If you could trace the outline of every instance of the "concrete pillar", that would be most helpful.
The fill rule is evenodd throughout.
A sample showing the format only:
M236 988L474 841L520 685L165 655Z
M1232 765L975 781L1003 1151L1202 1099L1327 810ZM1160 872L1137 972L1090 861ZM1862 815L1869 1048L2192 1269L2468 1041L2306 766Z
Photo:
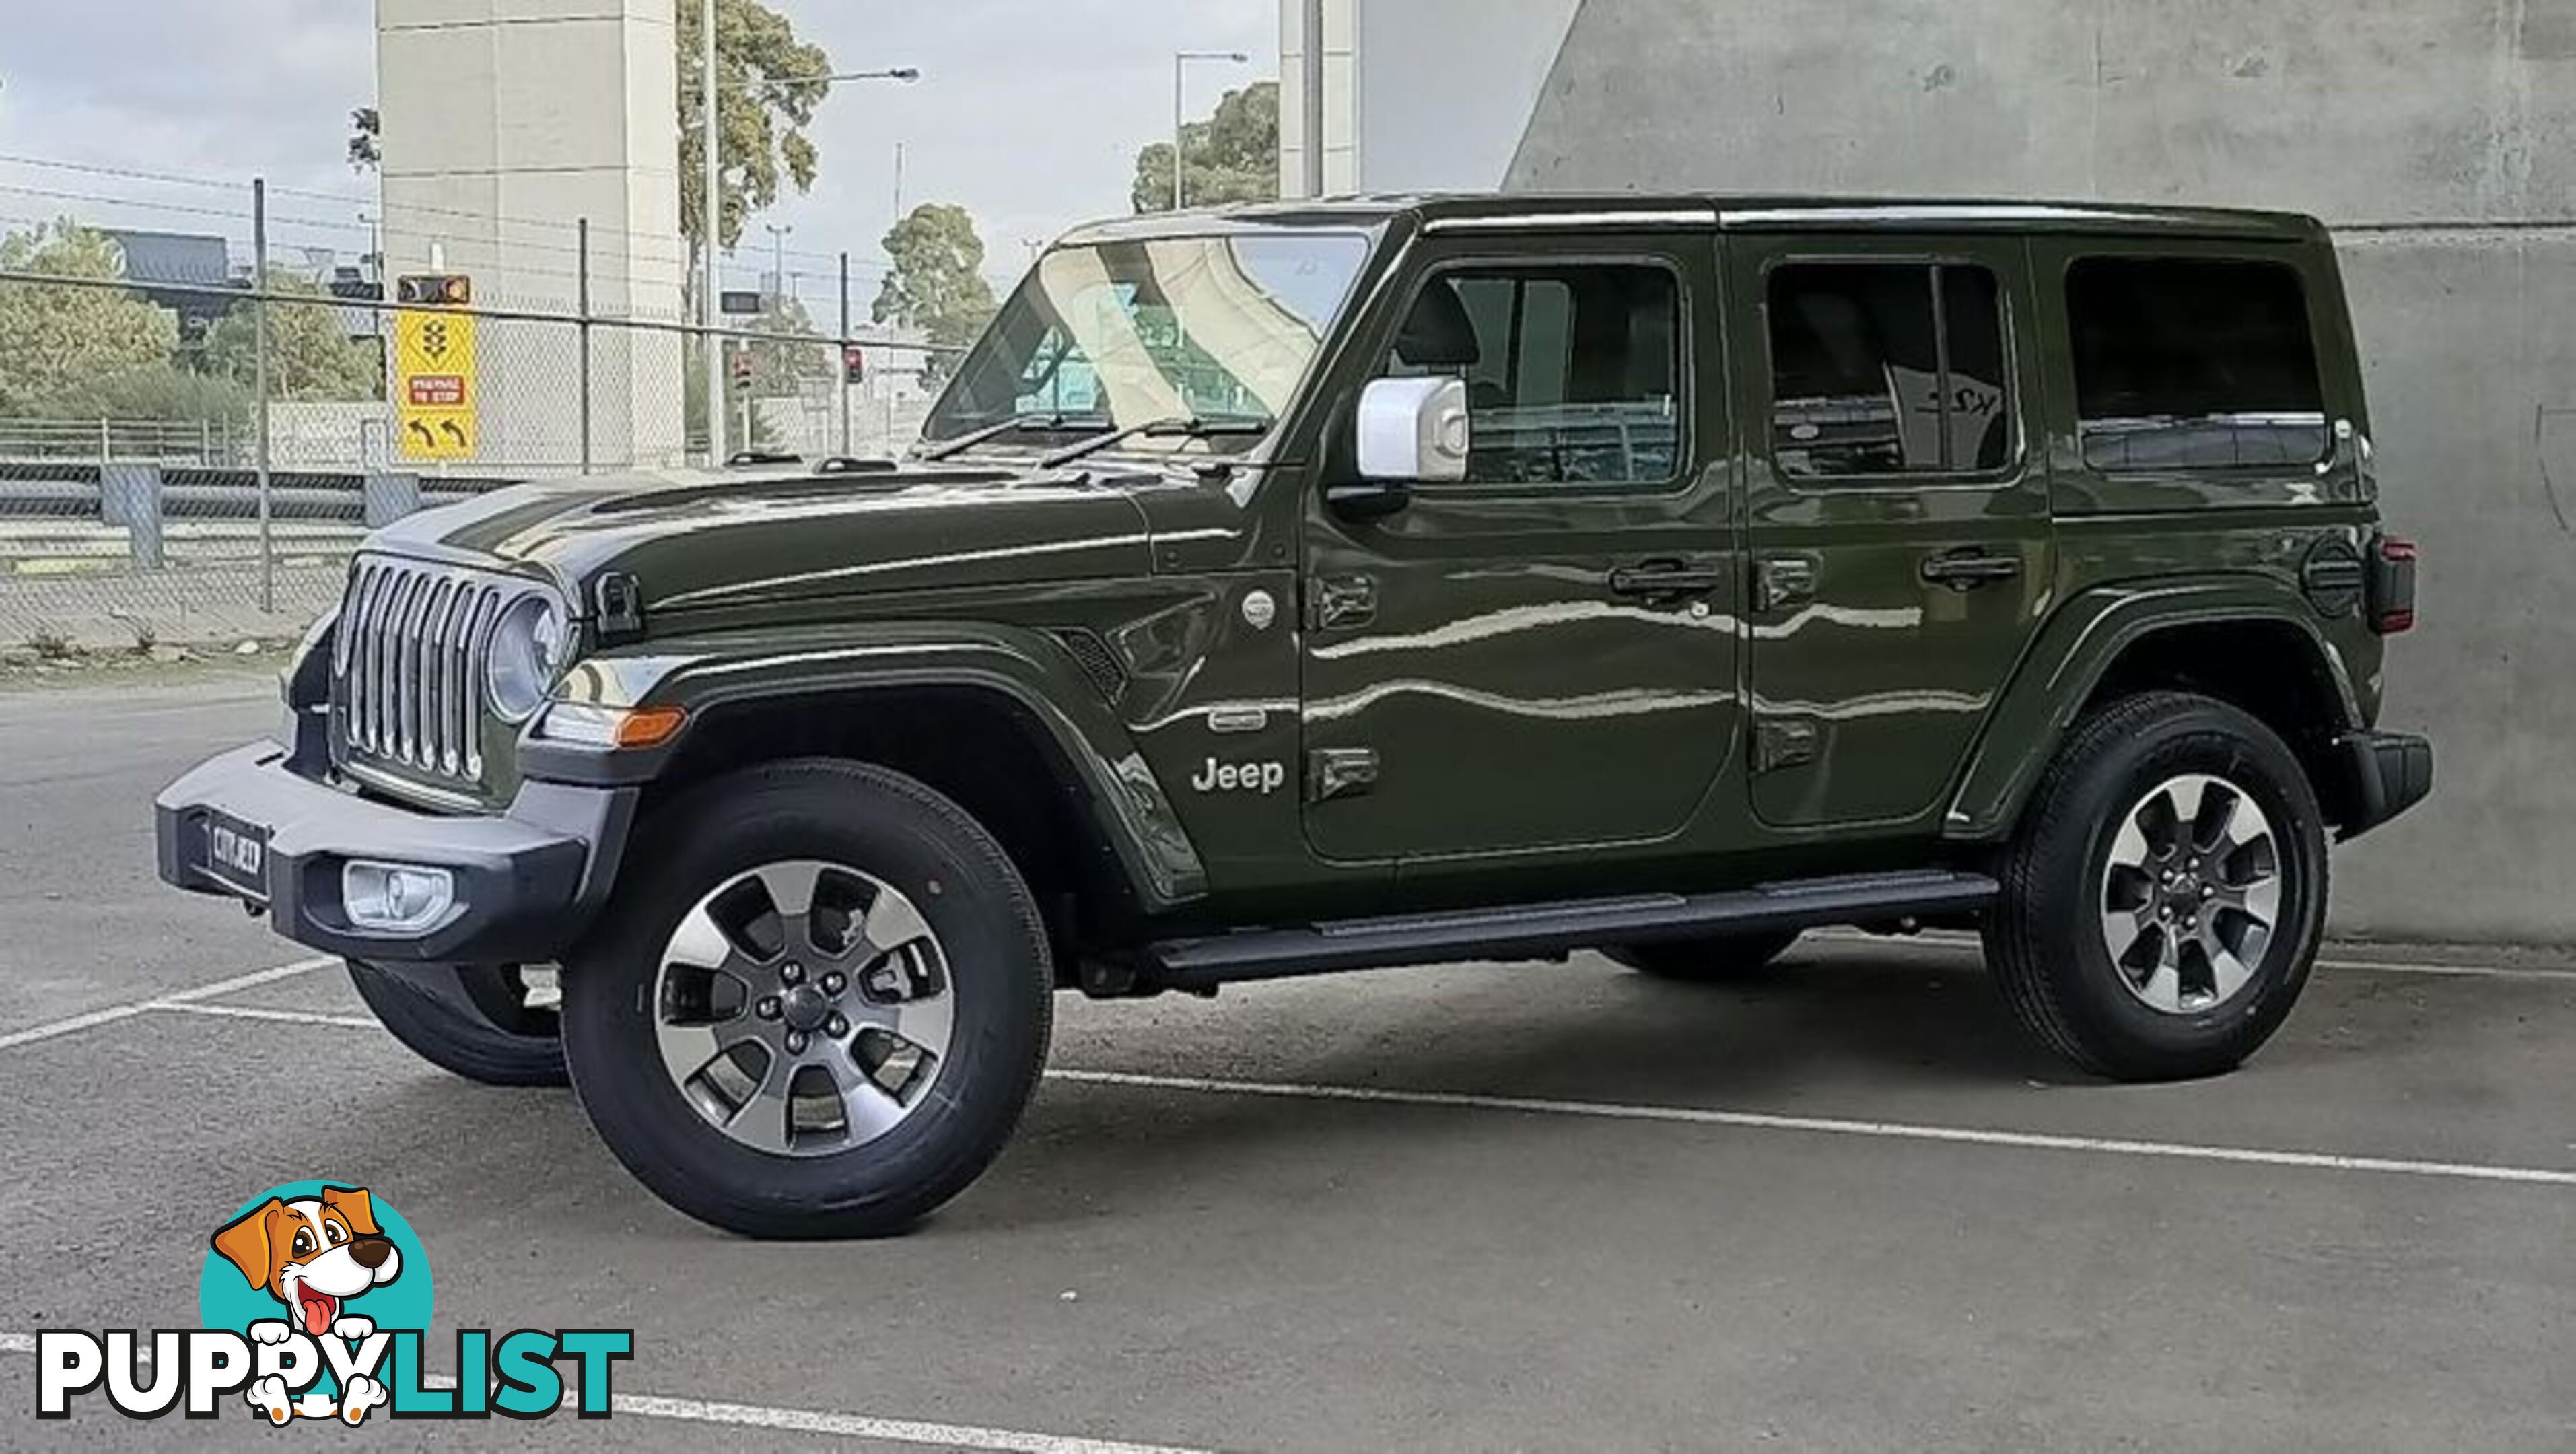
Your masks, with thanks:
M160 570L165 564L163 525L163 476L158 464L110 461L101 465L101 522L128 531L131 560L138 570Z
M595 315L680 321L686 258L679 227L675 14L671 0L377 0L379 94L383 123L384 232L388 274L428 271L436 252L448 270L471 274L478 305L571 314L578 304L578 221L591 219L591 299ZM579 341L570 327L485 319L480 338L480 458L458 467L572 471L580 461ZM678 463L682 449L682 363L677 335L602 328L593 336L593 453L600 467Z
M364 525L370 529L383 528L421 509L421 477L415 472L379 471L365 474L362 484L362 508Z
M1320 55L1323 85L1321 101L1324 193L1330 195L1361 191L1355 50L1361 0L1281 0L1280 196L1292 198L1311 195L1306 154L1309 123L1305 99L1310 56ZM1319 46L1310 47L1306 33L1309 12L1319 12L1322 20Z

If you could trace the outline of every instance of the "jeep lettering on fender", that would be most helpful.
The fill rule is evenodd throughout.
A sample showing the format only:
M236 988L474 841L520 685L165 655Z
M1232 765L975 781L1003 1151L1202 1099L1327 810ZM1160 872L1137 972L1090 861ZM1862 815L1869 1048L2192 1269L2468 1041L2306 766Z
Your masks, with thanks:
M756 1236L898 1230L969 1185L1009 1137L1045 1063L1052 994L1130 995L1446 959L1551 959L1596 949L1649 974L1704 981L1757 971L1811 926L1977 928L2010 1012L2076 1066L2124 1080L2209 1075L2252 1055L2291 1012L2322 932L2329 843L2377 828L2430 791L2431 746L2379 727L2386 639L2413 624L2416 550L2381 526L2376 449L2333 244L2312 218L2256 211L1621 197L1365 198L1106 222L1045 253L950 377L910 458L540 481L413 517L374 534L289 676L290 734L204 763L158 800L160 874L173 885L248 901L292 940L347 959L361 994L404 1044L478 1081L575 1084L607 1146L652 1190L701 1219Z
M1243 791L1267 795L1278 790L1285 782L1285 767L1278 762L1224 763L1211 756L1189 783L1199 793Z

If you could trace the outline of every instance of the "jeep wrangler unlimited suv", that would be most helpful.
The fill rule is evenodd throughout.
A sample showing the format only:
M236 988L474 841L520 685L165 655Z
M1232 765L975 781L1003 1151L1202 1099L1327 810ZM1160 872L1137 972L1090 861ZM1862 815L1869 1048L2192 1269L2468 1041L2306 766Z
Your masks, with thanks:
M2228 1070L2278 1028L2307 976L2327 906L2327 838L2371 830L2428 792L2429 745L2378 731L2383 637L2412 623L2413 548L2380 532L2369 422L2334 253L2314 220L2241 211L1624 197L1370 199L1129 220L1081 229L1050 250L955 371L911 460L548 481L414 517L373 537L286 680L290 738L214 758L159 798L160 873L176 886L244 899L291 939L341 957L390 1031L436 1064L489 1083L570 1082L616 1156L679 1209L751 1235L867 1234L903 1227L969 1184L1004 1144L1042 1072L1056 990L1114 996L1435 960L1552 958L1595 947L1645 973L1702 981L1747 973L1813 926L1979 926L2004 1000L2038 1038L2090 1072L2145 1080Z

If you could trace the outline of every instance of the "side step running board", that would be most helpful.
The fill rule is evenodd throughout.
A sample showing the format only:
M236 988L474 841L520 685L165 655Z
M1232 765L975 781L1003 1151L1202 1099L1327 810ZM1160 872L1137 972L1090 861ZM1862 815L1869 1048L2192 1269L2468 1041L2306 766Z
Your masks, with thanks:
M1974 913L1989 907L2000 891L1996 881L1984 875L1934 870L1792 881L1721 893L1642 895L1564 903L1354 920L1299 927L1251 930L1153 945L1144 981L1159 988L1202 989L1235 982L1469 958L1530 958L1607 945Z

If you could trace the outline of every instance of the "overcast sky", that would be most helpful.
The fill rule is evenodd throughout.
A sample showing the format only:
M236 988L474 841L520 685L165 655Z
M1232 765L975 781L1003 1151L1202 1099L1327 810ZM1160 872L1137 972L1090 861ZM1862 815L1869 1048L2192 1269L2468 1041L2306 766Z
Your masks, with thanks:
M1278 0L768 0L846 71L916 65L925 78L911 87L875 82L837 87L813 127L823 160L816 192L778 208L798 252L871 258L894 213L894 145L905 144L905 201L962 201L976 216L1000 276L1015 275L1025 258L1023 239L1050 236L1082 218L1126 211L1135 150L1168 133L1173 49L1245 50L1252 64L1193 66L1190 110L1201 115L1226 87L1277 75ZM341 161L349 109L375 97L374 5L348 0L0 0L0 156L77 162L243 184L256 173L285 188L330 195L281 198L282 241L362 248L356 216L372 186ZM229 230L241 193L77 174L0 160L0 215L10 226L71 211L104 223ZM60 194L119 198L152 205L118 209ZM792 272L824 266L811 257L790 263ZM746 236L765 250L757 220Z

